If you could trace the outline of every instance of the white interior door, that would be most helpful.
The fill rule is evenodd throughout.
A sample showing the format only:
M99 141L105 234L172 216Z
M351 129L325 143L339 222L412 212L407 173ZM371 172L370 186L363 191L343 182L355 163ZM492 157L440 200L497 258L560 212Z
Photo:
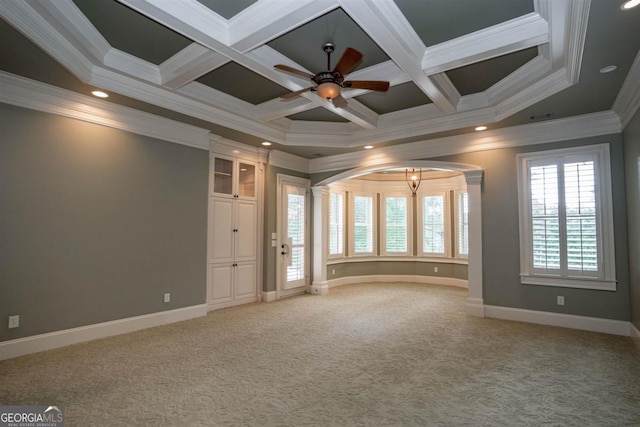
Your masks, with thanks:
M308 281L309 273L309 181L305 179L279 175L278 179L279 185L279 204L278 208L279 226L278 234L279 238L278 256L279 264L279 294L285 295L289 293L303 292Z

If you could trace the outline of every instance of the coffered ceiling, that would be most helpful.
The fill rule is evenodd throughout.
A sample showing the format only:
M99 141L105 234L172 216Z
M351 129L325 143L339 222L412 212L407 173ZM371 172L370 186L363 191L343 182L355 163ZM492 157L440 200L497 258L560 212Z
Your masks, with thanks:
M277 149L309 158L360 151L364 145L388 146L471 132L479 124L493 129L611 110L640 49L640 7L627 11L620 10L621 0L119 0L0 1L2 71L85 94L98 87L111 94L106 102L124 105L210 130L214 134L254 145L270 140ZM360 51L364 57L347 79L354 80L388 80L392 86L386 93L344 88L347 107L338 108L312 91L287 102L278 97L312 85L310 80L275 70L274 64L284 64L313 74L327 69L327 59L321 47L328 42L336 44L333 65L348 46ZM617 71L603 75L598 71L606 65L617 65Z

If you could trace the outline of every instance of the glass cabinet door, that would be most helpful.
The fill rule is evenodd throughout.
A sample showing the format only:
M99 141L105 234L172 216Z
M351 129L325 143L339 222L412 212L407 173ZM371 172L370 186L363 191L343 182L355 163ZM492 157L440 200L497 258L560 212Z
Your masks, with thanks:
M255 191L256 171L255 165L241 162L239 164L238 196L243 197L256 197Z
M214 192L222 194L233 195L233 161L216 157L214 167Z

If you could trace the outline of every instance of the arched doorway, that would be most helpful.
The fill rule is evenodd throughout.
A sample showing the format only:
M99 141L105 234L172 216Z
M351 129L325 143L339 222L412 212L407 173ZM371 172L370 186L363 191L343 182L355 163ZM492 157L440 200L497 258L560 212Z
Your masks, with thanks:
M395 162L357 168L340 173L319 182L313 186L313 234L314 238L313 251L313 279L311 287L311 294L326 295L329 291L327 275L329 191L331 185L366 174L400 168L440 169L459 172L464 175L467 186L469 205L469 232L468 243L469 247L468 264L468 294L466 306L467 314L484 318L482 255L482 229L481 192L483 171L479 166L458 163L423 160L412 160L414 161Z

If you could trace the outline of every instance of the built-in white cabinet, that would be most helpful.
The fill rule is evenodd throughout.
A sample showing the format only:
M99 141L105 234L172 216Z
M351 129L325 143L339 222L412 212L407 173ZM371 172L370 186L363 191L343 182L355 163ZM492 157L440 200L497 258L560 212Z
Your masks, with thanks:
M260 187L262 180L262 168L260 162L243 158L231 156L212 151L210 167L209 224L208 246L207 303L210 310L256 301L260 299L259 282L259 249L261 245L262 221L260 212L261 196Z

